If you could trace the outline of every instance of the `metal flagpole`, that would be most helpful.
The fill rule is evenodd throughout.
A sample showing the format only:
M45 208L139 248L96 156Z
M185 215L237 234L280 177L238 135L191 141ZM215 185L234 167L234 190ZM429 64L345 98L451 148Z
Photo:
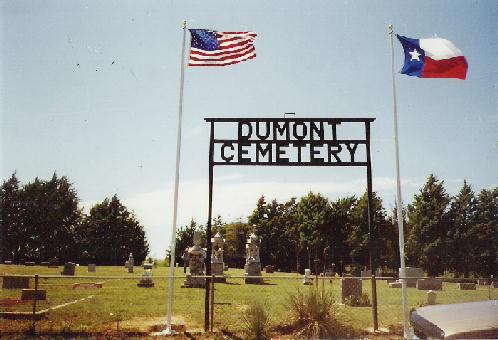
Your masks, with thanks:
M179 94L178 119L177 126L177 142L176 159L175 180L173 214L171 241L170 250L170 262L169 279L167 313L167 319L166 330L162 333L167 334L174 334L175 332L171 327L173 301L174 281L175 255L177 220L178 193L179 181L179 168L180 162L181 140L182 117L183 105L184 74L185 65L185 46L187 21L183 20L182 26L183 30L183 35L181 53L180 91Z
M405 273L404 237L403 214L400 178L399 153L398 135L397 112L396 92L394 66L394 56L393 37L394 33L392 23L388 27L390 36L391 50L391 68L392 82L393 104L394 137L395 149L396 175L396 201L399 236L400 266L401 264L400 276L402 284L402 300L403 314L404 338L408 337L407 303L407 295Z

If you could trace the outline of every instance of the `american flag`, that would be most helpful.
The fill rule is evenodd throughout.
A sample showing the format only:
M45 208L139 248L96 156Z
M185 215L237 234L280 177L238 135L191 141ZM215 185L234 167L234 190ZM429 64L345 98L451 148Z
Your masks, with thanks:
M255 50L253 43L257 35L255 32L220 32L211 30L199 29L190 29L191 37L191 47L189 61L189 66L224 66L233 64L252 59L256 57Z

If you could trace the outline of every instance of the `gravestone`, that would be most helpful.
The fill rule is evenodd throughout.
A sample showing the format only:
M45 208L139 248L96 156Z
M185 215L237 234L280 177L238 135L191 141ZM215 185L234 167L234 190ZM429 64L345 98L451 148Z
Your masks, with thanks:
M303 279L303 284L306 285L312 285L311 270L309 269L305 269L305 271Z
M59 261L57 257L55 257L50 259L49 258L49 263L48 267L51 268L58 268L59 264Z
M485 278L483 279L478 279L477 281L479 286L480 285L490 285L492 281L491 279Z
M402 282L396 281L388 283L390 289L391 288L402 288Z
M267 265L265 268L265 272L268 273L274 273L274 267L270 265Z
M498 281L493 281L493 288L498 288Z
M11 265L14 263L11 261L4 261L4 264L7 265Z
M188 249L189 263L188 272L186 278L181 288L200 288L205 287L205 277L193 277L196 276L205 276L204 267L204 261L206 257L206 252L201 246L201 233L198 231L194 231L193 239L194 245Z
M39 264L42 266L48 267L49 266L49 262L47 261L43 261Z
M23 264L25 264L25 266L35 266L35 262L31 261L27 261Z
M261 240L255 233L251 233L251 234L247 240L246 247L246 253L245 276L246 276L245 281L246 284L262 284L263 280L261 277L260 249Z
M424 275L422 268L412 267L405 267L405 272L406 282L407 288L416 288L417 284L417 278L421 278L425 276ZM401 267L398 272L401 273ZM411 280L410 277L414 277Z
M457 283L457 288L460 290L476 290L476 286L475 283L471 283L467 282L469 283Z
M371 279L372 273L371 275L371 270L362 270L361 273L361 277L364 279Z
M7 275L3 277L2 289L16 289L29 288L30 277L14 276L9 276Z
M63 272L62 270L61 275L65 275L74 276L75 274L75 263L69 262L68 262L64 264Z
M416 286L418 290L442 290L442 279L431 278L428 278L424 279L418 279L417 282Z
M22 289L21 298L21 300L46 300L46 290L36 289L38 290L32 289Z
M226 282L226 280L223 276L224 263L223 260L223 252L224 240L222 234L218 231L215 236L211 240L212 244L211 263L211 274L218 276L214 278L214 282Z
M352 297L356 299L360 298L362 294L362 281L360 278L350 277L344 277L340 279L341 285L341 299L342 303L345 303L346 299L348 299Z
M124 266L127 270L129 266L129 261L127 260L126 259Z
M88 267L87 268L88 272L96 272L96 264L88 264Z
M134 260L133 255L131 252L128 259L128 273L133 273L134 269Z
M150 288L154 287L154 283L152 279L152 272L153 264L151 263L144 263L143 268L144 268L144 272L142 276L137 284L138 287Z
M436 303L437 293L432 290L429 290L427 293L427 304L430 305L435 305Z

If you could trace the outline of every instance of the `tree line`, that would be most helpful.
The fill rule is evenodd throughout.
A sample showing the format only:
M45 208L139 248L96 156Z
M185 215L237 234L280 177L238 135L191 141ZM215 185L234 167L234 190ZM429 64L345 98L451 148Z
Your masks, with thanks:
M68 261L83 263L94 263L102 265L122 265L131 252L139 264L146 258L149 248L143 227L134 215L120 201L116 195L94 205L86 215L78 205L80 201L73 186L65 176L59 177L55 173L49 181L37 178L32 182L22 185L14 172L8 180L4 181L0 189L0 260L21 263L25 261L41 262L57 257L61 263Z
M260 256L263 265L272 265L281 270L303 272L305 267L319 271L332 270L341 273L347 269L358 275L360 270L370 267L369 262L368 202L366 193L360 197L350 196L331 201L320 194L310 192L300 199L292 198L286 202L268 201L263 195L259 198L253 211L246 222L239 221L224 223L219 215L212 222L213 236L219 229L225 238L224 259L229 266L241 268L245 261L245 243L249 233L254 232L262 238ZM405 231L406 266L422 267L429 275L439 275L450 272L458 276L489 276L496 273L498 265L498 187L490 190L483 189L477 196L466 181L456 196L450 198L444 187L444 182L431 174L423 186L403 211ZM385 209L381 198L373 192L372 209L374 224L374 259L376 267L381 269L384 274L397 274L400 263L396 207L389 214ZM181 263L184 249L192 245L193 230L204 231L204 227L193 220L177 231L175 255L176 262Z

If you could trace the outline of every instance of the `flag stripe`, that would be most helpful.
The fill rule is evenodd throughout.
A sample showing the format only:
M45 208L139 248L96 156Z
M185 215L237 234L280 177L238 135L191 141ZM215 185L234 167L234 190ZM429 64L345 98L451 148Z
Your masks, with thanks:
M248 60L253 59L256 57L256 53L252 55L248 56L244 59L231 61L229 62L218 63L213 61L208 63L205 62L197 64L194 62L189 62L188 66L223 66L235 64L240 62Z
M230 55L238 54L246 52L251 52L248 50L254 50L254 46L250 46L242 48L224 52L207 52L200 50L192 50L191 53L191 57L195 57L207 59L212 58L216 59L216 58L225 56Z
M213 31L196 29L198 30L190 30L192 37L192 42L188 66L221 66L228 65L255 58L255 49L253 43L257 35L253 32L219 32Z
M432 58L425 56L425 63L422 72L422 78L455 78L465 80L468 66L465 57L461 56L443 60L433 60Z
M250 54L248 53L242 53L238 54L235 54L223 56L221 56L214 58L200 58L192 56L190 58L191 61L197 61L201 62L208 61L227 61L232 59L236 59L244 56ZM252 53L255 51L253 47L251 53Z

